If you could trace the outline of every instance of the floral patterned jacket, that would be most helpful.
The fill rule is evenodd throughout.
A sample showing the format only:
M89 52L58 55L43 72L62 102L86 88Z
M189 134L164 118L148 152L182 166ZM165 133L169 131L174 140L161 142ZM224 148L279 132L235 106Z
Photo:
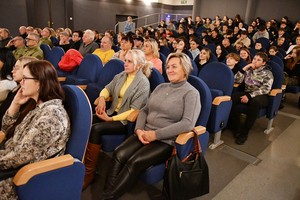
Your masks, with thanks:
M62 104L62 101L58 99L53 99L40 104L33 110L29 112L15 129L14 136L5 142L4 149L0 149L0 170L15 168L25 164L32 163L44 160L54 155L59 156L64 153L70 133L70 121L67 113ZM8 179L0 181L0 199L17 199L14 187L12 182L13 178L8 178ZM21 113L17 113L11 116L6 113L3 118L2 125L2 130L5 134L16 121Z

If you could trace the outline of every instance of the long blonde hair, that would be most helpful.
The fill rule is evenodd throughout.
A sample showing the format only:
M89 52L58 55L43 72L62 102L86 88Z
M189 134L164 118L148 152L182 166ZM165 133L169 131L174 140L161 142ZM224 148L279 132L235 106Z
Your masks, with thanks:
M153 63L146 61L145 54L140 50L130 50L126 53L128 54L129 53L133 54L132 55L135 70L138 65L142 64L142 68L141 66L142 71L147 78L149 78L151 75L151 68L153 67Z
M158 48L158 44L156 40L152 38L150 38L144 41L146 42L144 43L149 42L152 48L153 56L157 58L161 57L160 56Z

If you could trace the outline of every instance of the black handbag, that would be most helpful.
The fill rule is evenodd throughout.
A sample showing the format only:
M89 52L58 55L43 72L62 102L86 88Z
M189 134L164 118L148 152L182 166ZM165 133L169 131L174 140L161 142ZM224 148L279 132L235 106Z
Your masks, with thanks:
M202 152L198 137L198 136L193 129L195 135L194 136L194 149L187 157L182 160L178 159L176 148L175 146L171 157L167 162L166 171L165 169L163 188L163 192L169 199L174 200L181 200L194 198L209 193L209 174L208 167Z

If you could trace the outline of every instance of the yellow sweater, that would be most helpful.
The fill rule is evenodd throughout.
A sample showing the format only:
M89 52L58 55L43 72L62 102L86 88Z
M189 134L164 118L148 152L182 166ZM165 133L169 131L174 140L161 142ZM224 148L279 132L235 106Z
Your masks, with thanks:
M132 82L135 76L136 75L128 75L126 80L123 85L120 91L118 100L118 104L115 110L117 113L118 111L120 106L124 95L127 89ZM114 121L118 121L127 120L128 115L134 110L132 107L131 109L127 111L117 115L113 116L113 119ZM99 97L104 97L106 99L110 96L109 92L105 87L100 93Z

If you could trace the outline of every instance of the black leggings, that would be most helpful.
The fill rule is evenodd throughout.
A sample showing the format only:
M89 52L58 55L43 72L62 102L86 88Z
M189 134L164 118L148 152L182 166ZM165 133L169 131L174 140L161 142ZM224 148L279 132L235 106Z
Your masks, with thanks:
M165 162L171 155L173 150L173 146L163 142L159 141L154 141L147 145L144 145L141 143L136 135L132 135L125 141L114 151L113 156L112 166L109 168L110 170L107 176L106 185L106 192L113 194L116 198L124 194L142 172L154 165L160 164Z
M94 144L98 144L98 145L102 144L101 140L101 136L104 135L116 135L127 134L127 126L122 124L120 121L110 121L108 122L102 121L95 115L93 115L93 122L90 135L89 142Z
M257 118L260 110L262 108L268 107L269 103L269 95L265 94L266 95L259 95L249 100L247 104L248 106L248 110L246 120L244 125L242 129L242 134L247 135L250 129L251 129ZM233 102L233 103L230 115L230 120L235 130L239 129L241 125L240 124L240 116L238 110L238 105L241 104L241 97L249 93L245 92L236 92L238 93L233 93L231 97Z

